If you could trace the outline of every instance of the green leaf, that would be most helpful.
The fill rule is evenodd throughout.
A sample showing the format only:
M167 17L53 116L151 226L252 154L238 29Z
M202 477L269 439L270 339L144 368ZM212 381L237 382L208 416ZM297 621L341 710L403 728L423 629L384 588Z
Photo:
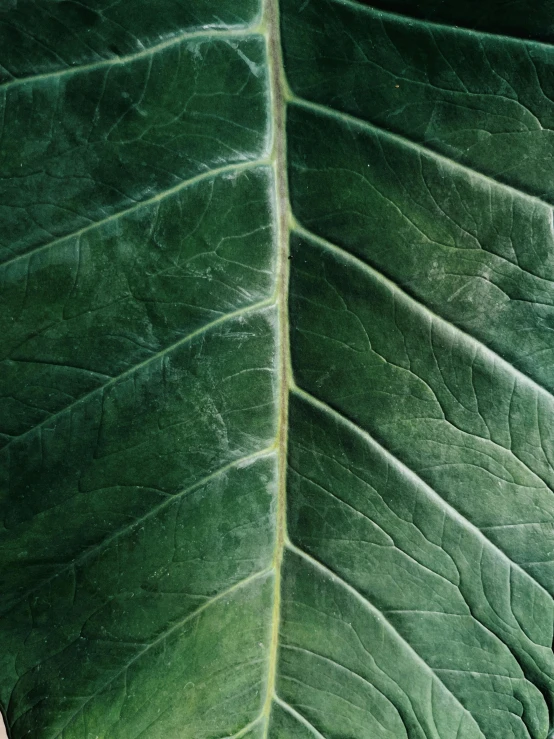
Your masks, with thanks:
M0 159L0 502L0 701L10 739L549 739L554 735L554 137L554 67L552 3L462 0L458 3L342 0L83 0L8 0L0 10L0 89L2 112Z

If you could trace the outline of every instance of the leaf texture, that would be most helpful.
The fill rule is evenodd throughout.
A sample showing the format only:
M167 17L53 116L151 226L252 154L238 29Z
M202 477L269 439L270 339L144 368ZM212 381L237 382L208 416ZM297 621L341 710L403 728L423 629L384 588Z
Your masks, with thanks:
M85 1L8 3L0 10L0 91L2 114L0 157L0 503L0 700L10 739L552 739L554 723L554 249L552 176L554 104L551 2L477 2L309 0Z

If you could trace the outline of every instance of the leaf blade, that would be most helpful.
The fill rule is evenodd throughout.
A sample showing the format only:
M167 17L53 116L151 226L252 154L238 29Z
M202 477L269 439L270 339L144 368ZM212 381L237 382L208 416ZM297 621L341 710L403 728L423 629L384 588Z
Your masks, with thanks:
M551 101L548 92L551 47L514 33L518 4L497 21L468 2L449 10L424 2L419 20L362 3L340 0L221 3L199 0L184 8L165 0L156 11L135 0L123 17L118 3L91 8L67 2L46 17L42 2L29 22L10 8L12 55L3 68L6 216L0 277L4 285L1 467L3 520L1 536L0 695L13 739L26 735L80 739L91 736L224 738L545 739L550 729L554 687L552 554L553 506L551 319L552 245L549 170ZM73 30L55 45L43 42L66 20ZM520 25L539 37L534 19Z

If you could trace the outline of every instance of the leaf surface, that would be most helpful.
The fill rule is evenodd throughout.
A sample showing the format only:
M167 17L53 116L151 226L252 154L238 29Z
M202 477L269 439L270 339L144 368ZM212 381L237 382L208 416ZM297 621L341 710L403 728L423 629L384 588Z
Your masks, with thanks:
M227 0L84 2L34 0L31 10L9 2L0 15L0 89L2 112L0 236L0 501L0 700L11 739L240 739L548 739L554 724L554 414L553 56L549 3L435 2L320 0Z

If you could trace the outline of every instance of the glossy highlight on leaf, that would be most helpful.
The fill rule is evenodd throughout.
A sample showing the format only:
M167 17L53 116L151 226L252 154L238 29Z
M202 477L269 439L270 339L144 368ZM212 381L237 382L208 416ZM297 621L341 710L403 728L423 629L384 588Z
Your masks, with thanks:
M34 1L0 8L0 223L0 706L11 739L551 739L554 731L554 188L554 60L551 3L405 0L158 0Z

